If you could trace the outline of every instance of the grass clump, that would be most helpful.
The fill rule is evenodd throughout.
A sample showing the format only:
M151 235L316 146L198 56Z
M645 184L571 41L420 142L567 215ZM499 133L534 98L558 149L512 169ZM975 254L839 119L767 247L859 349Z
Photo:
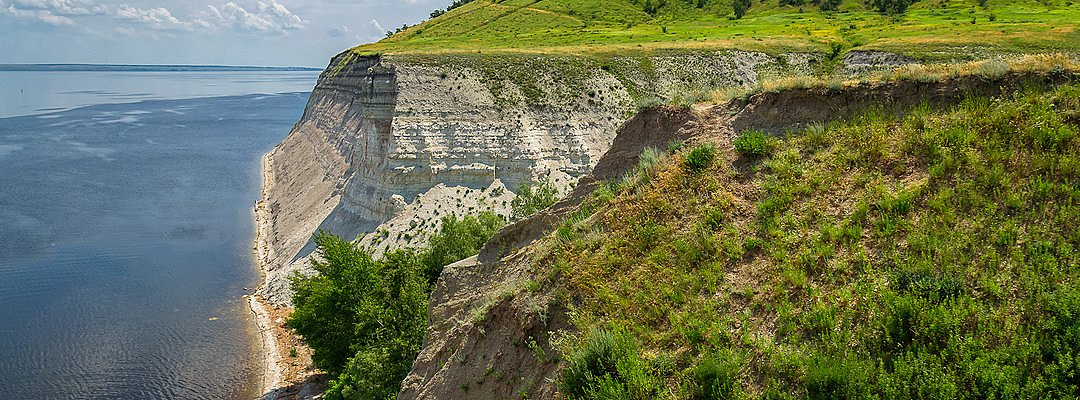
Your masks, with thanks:
M503 219L492 212L484 212L480 216L444 217L440 230L426 247L419 249L399 249L385 254L379 258L373 258L368 251L338 237L321 231L313 237L318 251L310 260L316 275L305 276L298 273L291 278L295 308L287 321L313 350L312 359L316 366L334 376L326 395L327 399L383 399L395 397L419 350L427 327L427 303L435 282L443 266L477 253L481 245L503 225Z
M597 328L587 333L580 349L569 355L567 365L562 374L561 389L568 399L652 399L656 397L663 386L653 375L648 362L642 358L637 340L631 335L619 329L611 330Z
M707 355L692 369L692 393L690 398L696 400L740 399L744 395L739 378L739 372L742 368L744 360L737 354L729 349L725 349Z
M689 152L686 159L686 165L688 169L693 172L700 172L711 166L716 157L717 151L715 145L710 143L706 143L696 147Z
M773 146L773 140L769 135L762 131L758 130L750 130L739 135L733 143L737 152L742 155L755 157L767 155Z
M537 283L568 292L573 301L572 322L581 333L616 326L637 345L631 365L656 364L652 360L664 354L666 368L640 368L648 382L662 382L663 388L649 392L660 398L866 398L899 399L1072 398L1080 396L1080 285L1080 159L1080 84L1048 90L1030 90L997 98L970 98L945 110L914 109L903 117L874 113L775 139L773 150L745 162L737 162L740 152L719 150L709 167L693 171L677 156L659 162L644 186L608 194L609 201L578 218L589 223L568 226L566 236L576 238L589 231L596 240L543 240L549 249L539 261ZM563 389L572 398L601 398L600 391L570 392L566 379L582 379L564 374ZM566 346L564 355L584 354L588 340Z

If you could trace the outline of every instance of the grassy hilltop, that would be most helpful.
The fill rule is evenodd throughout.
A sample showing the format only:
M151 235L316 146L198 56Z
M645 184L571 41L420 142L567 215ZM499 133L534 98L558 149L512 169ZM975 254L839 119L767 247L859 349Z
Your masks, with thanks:
M971 57L984 53L1047 51L1075 51L1080 48L1080 5L1068 0L922 0L907 4L912 0L751 0L745 15L736 19L732 0L474 0L429 20L403 30L379 42L357 46L356 51L400 53L465 52L594 53L666 49L737 49L769 52L804 51L830 52L853 48L898 52L924 59L950 59ZM906 11L899 13L894 4L907 5Z

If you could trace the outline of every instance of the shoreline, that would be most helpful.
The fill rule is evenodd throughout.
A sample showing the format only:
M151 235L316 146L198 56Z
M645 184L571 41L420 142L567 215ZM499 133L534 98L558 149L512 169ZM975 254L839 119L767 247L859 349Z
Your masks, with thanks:
M267 239L270 233L272 216L268 205L268 195L274 183L274 178L271 155L276 151L276 147L262 156L261 165L261 184L260 197L254 206L255 232L253 252L255 266L259 274L259 283L253 293L246 296L249 309L252 313L260 345L256 363L259 370L258 398L263 400L320 398L325 389L328 378L312 366L311 351L293 331L286 326L285 320L291 311L290 307L271 304L261 294L267 283L267 273L272 259L272 250Z

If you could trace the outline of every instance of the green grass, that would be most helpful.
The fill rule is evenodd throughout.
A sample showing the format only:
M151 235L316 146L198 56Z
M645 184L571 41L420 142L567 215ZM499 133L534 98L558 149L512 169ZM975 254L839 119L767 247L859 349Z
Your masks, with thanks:
M747 15L735 20L730 0L707 0L700 9L682 0L670 0L654 15L645 12L643 2L631 0L477 0L376 43L361 45L355 49L362 52L414 53L470 52L576 54L643 52L662 50L738 49L763 51L774 54L792 51L815 51L837 56L851 48L894 51L927 59L951 60L959 57L972 59L990 54L1055 50L1075 51L1080 49L1080 7L1068 0L989 0L984 8L976 0L925 0L915 3L903 16L888 16L870 9L860 1L846 0L841 3L838 11L821 12L816 5L780 6L778 0L754 1Z
M637 170L621 184L606 185L535 249L536 281L546 290L566 293L572 304L572 322L582 335L561 345L571 366L609 357L615 367L572 368L563 379L586 379L589 391L567 391L569 398L604 398L606 393L622 398L1073 398L1080 395L1080 151L1080 84L1047 91L1032 90L1002 99L969 98L952 109L916 109L901 119L870 113L849 122L818 126L776 141L768 153L750 156L720 147L715 160L702 170L687 169L688 148Z

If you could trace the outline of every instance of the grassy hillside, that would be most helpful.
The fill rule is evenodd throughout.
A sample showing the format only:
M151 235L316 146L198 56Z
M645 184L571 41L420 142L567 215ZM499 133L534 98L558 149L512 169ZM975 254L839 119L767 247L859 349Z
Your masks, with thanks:
M1080 394L1080 176L1080 84L1049 91L1034 90L1001 99L969 98L956 107L941 110L919 109L900 119L872 112L849 122L819 125L780 140L757 132L742 132L733 144L702 144L666 155L648 150L635 173L594 193L593 198L536 247L536 277L531 290L553 292L573 306L570 315L580 334L561 341L567 365L562 381L568 398L869 398L1074 398Z
M1041 51L1049 49L1072 51L1080 49L1080 5L1068 0L924 0L913 3L904 14L886 15L859 0L843 0L836 11L821 11L821 5L807 1L800 5L780 5L804 0L775 0L753 1L746 15L736 20L730 0L476 0L375 43L359 46L356 50L363 52L416 53L445 52L511 52L580 53L643 51L662 49L740 49L778 53L788 51L813 51L828 52L842 48L877 49L904 53L923 58L952 59L959 57L974 57L988 53Z

